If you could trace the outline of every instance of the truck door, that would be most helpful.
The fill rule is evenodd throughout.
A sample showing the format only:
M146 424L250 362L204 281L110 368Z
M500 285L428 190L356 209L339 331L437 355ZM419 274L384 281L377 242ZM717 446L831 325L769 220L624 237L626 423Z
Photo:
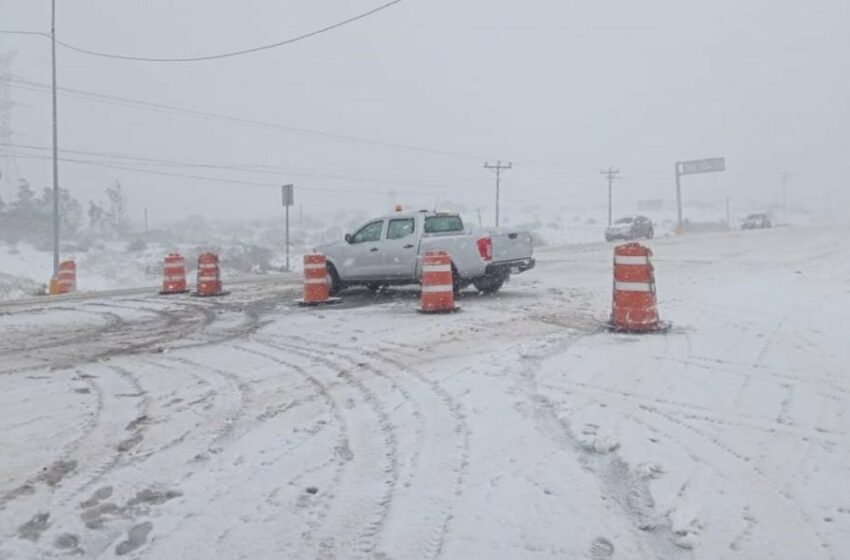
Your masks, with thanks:
M418 252L419 236L416 230L416 221L414 217L406 217L389 219L385 239L382 245L383 270L387 279L414 279Z
M346 257L342 267L343 271L338 271L343 279L365 279L380 276L382 264L381 239L385 224L385 220L376 220L365 225L352 235L350 243L345 253Z

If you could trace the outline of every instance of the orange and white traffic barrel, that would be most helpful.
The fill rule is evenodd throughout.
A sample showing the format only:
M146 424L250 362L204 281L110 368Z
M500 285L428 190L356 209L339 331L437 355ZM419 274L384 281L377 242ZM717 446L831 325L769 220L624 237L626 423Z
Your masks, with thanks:
M196 295L204 297L225 295L222 289L220 270L219 258L217 254L208 252L200 254L198 258L197 281Z
M330 282L327 269L327 262L325 254L315 253L304 255L303 265L304 274L303 299L297 301L298 303L310 306L340 302L341 298L330 297Z
M444 251L429 251L424 254L422 262L421 279L421 298L420 311L424 313L445 313L459 310L455 305L452 269L450 256Z
M634 242L615 247L614 255L614 273L612 313L608 326L614 330L628 332L656 332L669 329L670 324L660 321L657 307L654 268L651 262L652 250Z
M170 253L165 257L163 267L163 282L160 294L163 295L180 294L188 292L186 275L185 262L184 258L178 253Z
M76 291L76 266L74 260L67 260L60 263L57 277L51 279L49 290L50 295L66 294Z

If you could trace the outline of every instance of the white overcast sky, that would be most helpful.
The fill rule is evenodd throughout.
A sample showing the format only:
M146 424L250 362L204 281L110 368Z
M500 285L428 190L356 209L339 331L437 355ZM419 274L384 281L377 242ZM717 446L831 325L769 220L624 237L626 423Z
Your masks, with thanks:
M60 96L60 147L64 149L229 166L268 165L263 174L231 169L145 166L149 170L269 184L294 183L305 213L320 214L346 208L385 211L392 202L428 207L450 200L492 214L493 176L481 167L486 159L514 161L514 168L503 176L505 216L534 201L548 207L605 205L605 184L599 170L612 164L623 172L616 186L619 202L674 196L674 161L725 155L728 172L685 179L686 198L777 203L780 170L792 172L791 203L807 202L813 210L850 204L850 7L848 0L642 0L465 0L408 0L366 19L291 46L226 60L185 64L163 64L104 60L58 48L60 86L297 127L457 153L441 155L103 103ZM328 25L379 5L382 0L147 0L139 3L108 0L58 0L58 38L83 48L138 56L165 57L203 55L274 42ZM218 183L62 163L62 184L83 200L94 198L116 178L127 188L136 221L147 206L155 222L194 214L237 218L279 216L279 192L276 188ZM14 144L50 147L50 95L12 87ZM12 68L15 78L50 84L50 45L46 38L0 35L0 53L17 52ZM49 0L0 0L0 28L49 31ZM38 188L51 185L50 161L18 158L19 172ZM4 177L0 192L7 201L12 188ZM17 147L18 155L50 154ZM102 162L103 156L64 155Z

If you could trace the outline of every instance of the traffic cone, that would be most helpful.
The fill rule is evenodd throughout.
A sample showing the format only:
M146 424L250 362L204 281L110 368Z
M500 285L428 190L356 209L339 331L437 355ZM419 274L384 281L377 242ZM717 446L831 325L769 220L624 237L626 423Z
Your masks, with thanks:
M330 288L327 267L327 263L325 255L317 253L304 255L304 278L303 299L297 301L300 305L311 306L338 303L342 298L330 297Z
M163 280L162 289L159 293L162 295L180 294L188 292L184 257L177 253L170 253L164 258L163 273Z
M633 241L616 247L614 251L614 268L613 301L611 317L607 326L612 330L625 332L640 333L667 331L671 324L660 321L657 306L655 286L654 268L650 260L653 251Z
M419 311L423 313L447 313L457 311L461 309L455 305L451 258L445 251L428 251L423 257L421 277L421 302Z
M219 258L217 254L208 252L200 254L198 258L198 262L196 296L206 297L226 295L222 290L222 284L220 275Z

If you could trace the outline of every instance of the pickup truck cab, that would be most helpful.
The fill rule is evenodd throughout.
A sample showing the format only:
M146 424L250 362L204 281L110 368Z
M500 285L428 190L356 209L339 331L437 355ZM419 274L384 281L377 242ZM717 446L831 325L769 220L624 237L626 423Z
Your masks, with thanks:
M327 257L329 279L332 293L337 293L346 287L360 285L375 289L388 285L416 284L420 282L422 256L426 251L441 250L447 252L451 258L455 291L472 284L480 291L491 293L498 291L511 274L525 271L534 267L535 262L532 256L532 237L530 233L503 229L493 230L475 230L466 227L458 214L424 211L416 212L398 212L369 220L345 236L344 240L320 246L314 249Z

